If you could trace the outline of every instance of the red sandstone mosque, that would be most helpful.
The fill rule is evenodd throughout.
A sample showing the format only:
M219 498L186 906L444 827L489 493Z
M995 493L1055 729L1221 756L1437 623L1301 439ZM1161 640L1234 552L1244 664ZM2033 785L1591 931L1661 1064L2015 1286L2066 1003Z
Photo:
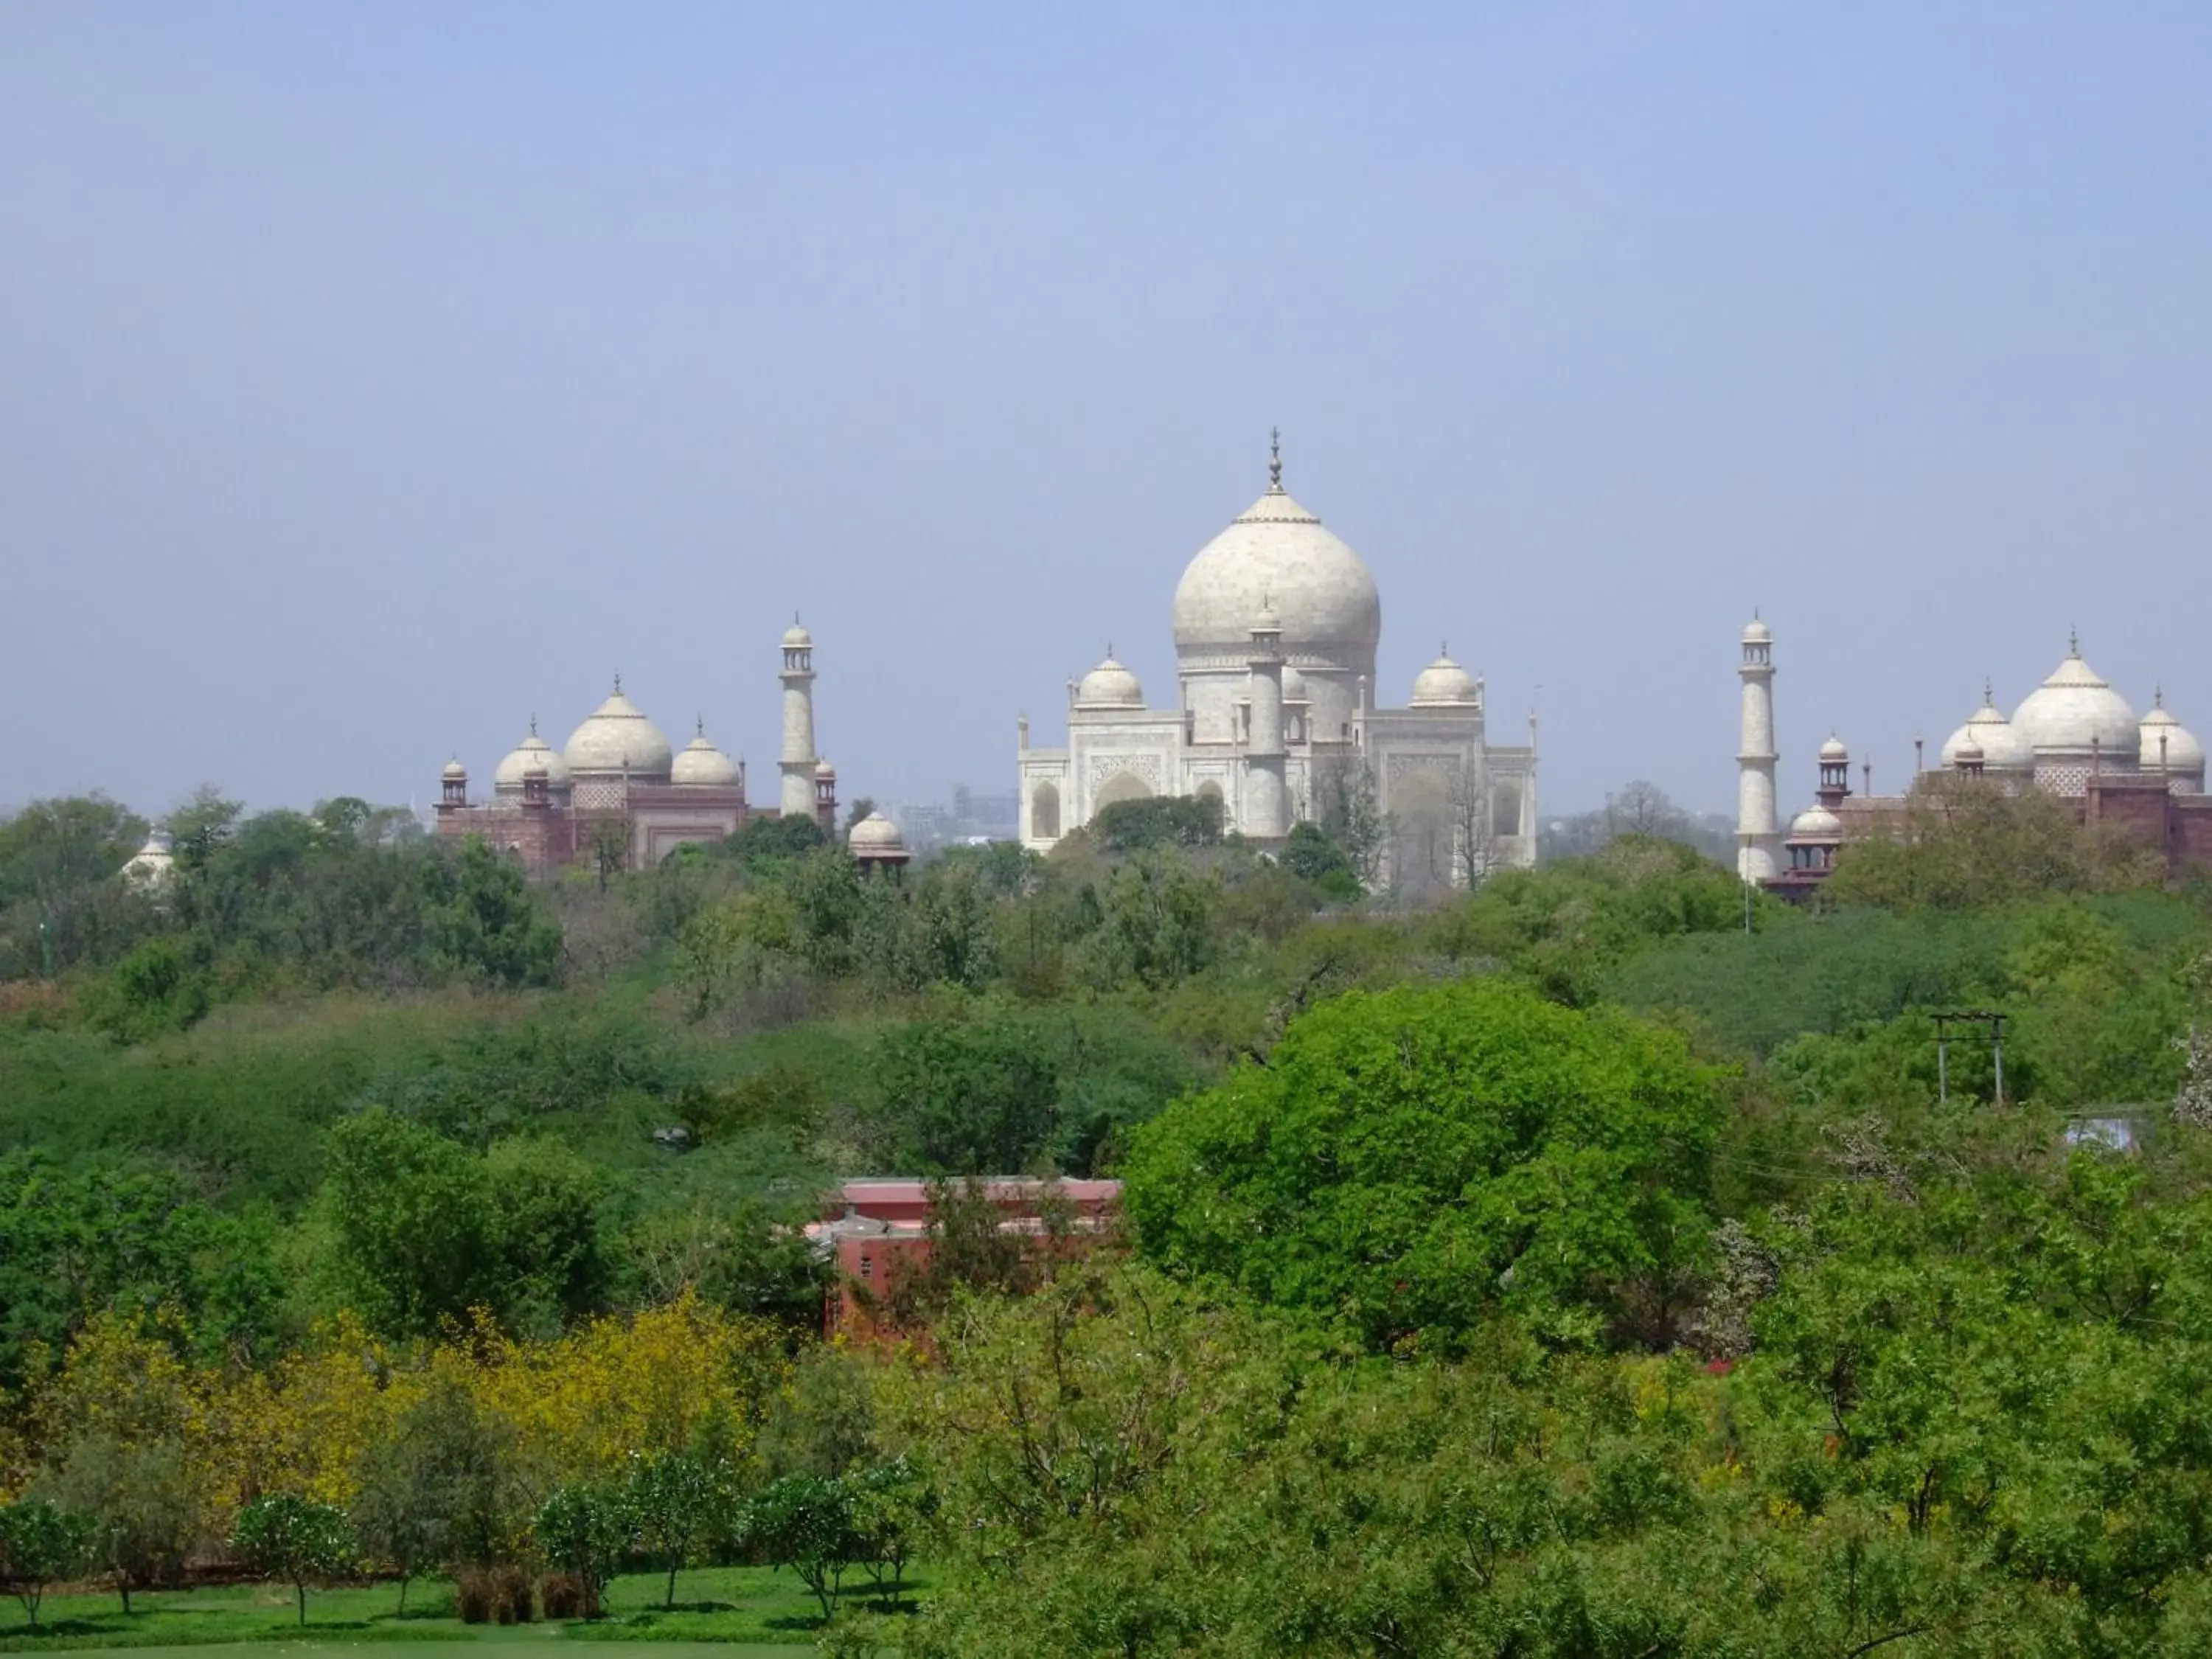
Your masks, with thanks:
M441 836L479 836L538 872L610 854L633 869L653 866L680 845L716 842L738 831L754 816L812 817L827 836L836 835L836 774L816 751L812 696L814 644L810 632L795 619L781 639L782 735L780 801L775 808L756 808L748 802L745 764L716 747L698 721L692 739L679 751L615 681L611 693L556 750L538 734L534 715L524 739L495 768L489 799L471 798L468 769L457 757L444 767L435 820ZM848 845L866 866L896 870L907 861L908 852L896 826L874 812L851 830Z
M2203 745L2164 706L2162 691L2140 718L2123 696L2082 659L2077 637L2070 637L2066 659L2007 717L1985 685L1984 703L1944 743L1934 769L1922 757L1906 794L1882 797L1859 792L1850 790L1850 757L1841 739L1831 736L1819 752L1816 800L1781 831L1776 806L1772 633L1756 616L1742 632L1738 865L1742 879L1787 897L1805 896L1829 873L1846 841L1885 830L1915 798L1944 778L1972 776L2011 792L2038 788L2074 805L2084 823L2122 827L2163 850L2171 866L2212 866L2212 796L2206 793L2207 759Z

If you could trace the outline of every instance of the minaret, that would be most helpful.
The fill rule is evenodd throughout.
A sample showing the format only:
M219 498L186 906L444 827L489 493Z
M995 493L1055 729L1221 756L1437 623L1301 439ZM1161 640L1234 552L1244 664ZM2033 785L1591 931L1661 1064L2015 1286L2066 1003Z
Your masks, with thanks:
M1775 777L1776 760L1772 695L1771 633L1756 613L1741 635L1741 721L1739 765L1738 866L1740 877L1747 883L1760 883L1780 874L1781 838L1778 819Z
M785 817L807 817L817 811L815 738L811 688L815 675L811 665L811 638L794 614L794 623L782 638L782 666L780 676L783 689L781 810Z
M1255 840L1279 840L1288 834L1282 683L1281 624L1268 599L1263 598L1261 612L1252 626L1249 687L1250 732L1246 750L1243 833Z

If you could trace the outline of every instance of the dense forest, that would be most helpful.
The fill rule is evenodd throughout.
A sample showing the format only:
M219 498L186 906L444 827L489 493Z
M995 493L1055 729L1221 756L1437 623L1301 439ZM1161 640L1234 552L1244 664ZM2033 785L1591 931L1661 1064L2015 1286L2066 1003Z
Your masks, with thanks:
M117 878L146 826L105 799L39 802L0 825L0 1568L14 1589L92 1577L124 1596L216 1558L298 1586L349 1573L440 1577L586 1615L617 1565L755 1559L791 1566L820 1596L825 1646L929 1655L2112 1655L2212 1650L2212 1431L2192 1407L2212 1336L2212 896L2049 803L1960 784L1886 842L1853 847L1814 907L1780 906L1686 845L1640 833L1417 907L1375 890L1358 824L1302 825L1278 856L1242 844L1198 801L1127 804L1042 860L1011 845L950 850L893 879L865 878L809 824L769 820L641 873L592 866L540 884L481 845L444 846L358 799L252 816L209 793L172 817L176 865L158 885ZM939 1178L945 1245L902 1343L821 1343L823 1267L796 1234L840 1177L892 1171ZM1080 1249L957 1249L964 1176L1120 1176L1126 1226ZM1986 1026L1961 1026L1939 1059L1934 1012L2002 1012L2002 1092ZM848 1574L901 1611L837 1611ZM929 1594L899 1601L910 1562L927 1564Z

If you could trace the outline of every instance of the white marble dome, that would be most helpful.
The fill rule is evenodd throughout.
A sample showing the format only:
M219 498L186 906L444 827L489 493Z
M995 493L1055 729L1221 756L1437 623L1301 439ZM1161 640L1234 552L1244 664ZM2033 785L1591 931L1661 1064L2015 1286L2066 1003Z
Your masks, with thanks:
M1847 762L1849 757L1847 747L1838 736L1832 735L1822 744L1819 755L1820 761L1827 763Z
M618 676L612 693L570 736L562 752L572 774L628 772L640 781L663 779L669 775L673 757L669 740L622 691Z
M1438 657L1416 677L1410 699L1410 706L1468 705L1480 701L1476 681L1444 651Z
M1108 654L1099 664L1083 677L1077 688L1075 700L1077 708L1144 708L1144 700L1140 684L1135 674L1115 659L1109 645Z
M1816 805L1799 813L1791 822L1788 839L1791 841L1816 842L1840 841L1843 832L1842 822L1836 814L1821 806Z
M456 757L448 761L441 769L441 775L442 779L454 781L465 781L467 775L465 765Z
M1177 586L1173 605L1173 629L1178 652L1188 657L1231 656L1240 661L1249 651L1254 619L1271 609L1280 623L1282 649L1310 654L1359 672L1370 672L1381 628L1379 593L1374 577L1360 556L1282 489L1279 481L1192 559Z
M705 736L702 720L697 724L693 739L674 758L671 770L671 781L673 784L703 787L729 787L738 782L738 772L735 763Z
M1771 644L1772 637L1771 629L1755 615L1753 619L1744 629L1741 636L1742 642L1747 644L1760 643Z
M2011 722L2035 754L2087 755L2095 747L2109 762L2133 763L2139 751L2138 719L2129 704L2081 658L2077 647L2069 646L2069 655L2014 711Z
M2163 707L2162 690L2155 696L2154 708L2144 715L2139 727L2140 763L2146 770L2158 768L2162 761L2167 772L2202 780L2206 773L2206 753L2201 743Z
M139 890L155 890L165 885L173 874L174 860L169 834L158 825L151 830L144 844L124 866L120 873L125 884Z
M878 811L872 811L851 829L847 836L848 849L856 856L879 857L906 854L908 849L898 827Z
M1995 706L1993 696L1985 687L1985 703L1946 740L1941 750L1941 763L1946 768L1956 768L1970 744L1979 747L1984 770L2023 773L2033 769L2033 749L2023 732Z
M793 624L784 633L781 641L782 647L786 649L810 648L812 644L811 634L795 617Z
M495 793L520 794L526 773L534 767L545 770L549 789L564 789L570 785L568 762L538 734L534 719L527 734L519 745L500 762L493 775Z

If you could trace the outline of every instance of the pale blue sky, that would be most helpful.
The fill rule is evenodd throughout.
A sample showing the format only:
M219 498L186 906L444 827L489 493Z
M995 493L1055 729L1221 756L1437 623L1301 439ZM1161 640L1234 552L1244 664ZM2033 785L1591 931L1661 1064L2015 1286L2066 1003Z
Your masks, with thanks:
M1161 702L1173 691L1167 605L1184 561L1263 486L1267 428L1282 425L1290 486L1370 559L1384 596L1382 692L1395 702L1441 637L1489 679L1498 724L1542 706L1547 812L1644 775L1699 806L1733 799L1735 633L1754 604L1777 628L1785 804L1810 793L1812 747L1833 726L1894 783L1916 731L1939 743L1992 675L2008 707L2056 663L2075 623L2089 659L2141 707L2161 678L2180 717L2211 737L2212 6L2190 5L681 6L11 3L0 8L0 547L7 574L0 800L100 786L153 811L209 780L262 804L429 795L451 750L485 775L535 711L556 744L622 669L628 689L680 743L697 710L773 798L776 635L797 607L820 640L819 732L851 795L1009 788L1016 714L1056 742L1066 678L1113 642Z

